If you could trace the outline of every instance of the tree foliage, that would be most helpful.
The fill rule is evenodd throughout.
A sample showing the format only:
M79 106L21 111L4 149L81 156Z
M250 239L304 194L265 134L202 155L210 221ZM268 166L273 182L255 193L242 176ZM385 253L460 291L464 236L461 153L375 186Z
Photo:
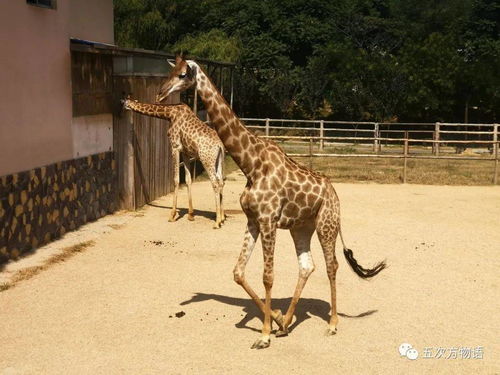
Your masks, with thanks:
M479 108L470 113L471 121L497 122L500 114L500 45L499 38L500 0L404 0L244 0L115 0L115 26L117 43L124 46L169 50L187 50L196 56L237 63L236 103L239 114L268 117L274 116L378 121L396 119L404 121L463 121L464 105Z

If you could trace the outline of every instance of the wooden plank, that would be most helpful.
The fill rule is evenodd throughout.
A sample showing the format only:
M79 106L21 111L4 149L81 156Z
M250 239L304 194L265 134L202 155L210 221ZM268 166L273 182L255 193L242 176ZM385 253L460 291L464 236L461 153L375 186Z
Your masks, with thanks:
M304 136L269 136L261 135L260 138L279 139L304 140L314 139L312 140L320 140L322 139L330 141L347 140L363 140L372 141L375 139L372 137L328 137ZM479 144L494 144L494 141L483 140L454 140L450 139L437 141L433 140L419 139L414 139L411 138L407 139L411 142L420 143L439 143L444 144L448 143ZM404 141L404 138L391 138L379 137L375 140L391 141L400 143Z
M320 153L322 154L312 153L314 154L304 153L301 154L297 153L287 153L287 156L294 157L302 157L306 158L313 157L328 157L351 158L381 158L396 159L400 159L406 157L402 154L389 155L387 154L326 154ZM450 156L446 156L442 155L438 156L433 156L419 155L415 154L413 155L407 155L407 158L412 159L434 159L438 160L442 159L459 160L491 161L495 161L494 157L485 158L479 157L472 157Z

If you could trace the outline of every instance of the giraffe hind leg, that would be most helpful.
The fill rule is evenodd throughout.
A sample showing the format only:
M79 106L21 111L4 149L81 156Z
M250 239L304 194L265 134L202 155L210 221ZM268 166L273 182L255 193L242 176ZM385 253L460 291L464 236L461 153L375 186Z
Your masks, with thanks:
M179 163L180 155L179 150L173 150L173 155L174 183L174 193L172 207L170 215L169 222L173 222L176 221L177 213L177 201L179 186Z
M327 274L330 282L331 296L331 314L329 323L329 327L326 333L328 335L336 335L338 322L336 295L336 274L338 267L338 263L335 254L335 245L340 223L339 216L339 207L338 202L332 202L329 197L324 203L318 214L316 222L316 229L321 246L323 250L326 266Z
M192 201L192 191L191 189L192 181L190 169L190 165L191 165L189 157L183 153L183 160L185 172L185 179L187 187L188 193L188 202L189 206L188 211L188 220L193 221L194 219L194 211Z
M224 150L220 147L218 151L216 160L215 165L215 177L217 182L218 190L218 198L220 209L219 211L222 225L225 221L226 217L223 206L223 199L224 177Z
M220 198L220 194L217 186L214 187L215 205L216 217L215 222L213 228L216 229L220 228L222 224Z
M276 337L280 337L288 335L288 328L292 321L296 306L300 298L303 289L310 275L314 270L315 268L310 249L310 241L315 229L314 225L309 225L298 228L294 228L290 230L295 245L299 266L299 275L295 291L287 311L284 318L283 329L276 332Z
M208 160L202 156L201 160L204 168L210 180L214 194L215 202L215 210L216 218L214 223L213 228L216 229L220 228L223 222L222 205L221 196L222 198L222 192L223 182L220 181L217 174L217 164L212 161Z

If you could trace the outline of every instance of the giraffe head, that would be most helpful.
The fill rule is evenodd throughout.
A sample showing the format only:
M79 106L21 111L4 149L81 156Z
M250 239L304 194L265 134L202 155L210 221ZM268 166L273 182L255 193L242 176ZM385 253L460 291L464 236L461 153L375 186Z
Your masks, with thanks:
M172 93L186 90L196 83L196 73L197 65L191 60L186 60L185 55L177 54L174 63L168 59L168 63L173 67L168 77L161 86L156 98L156 102L159 103L165 100Z
M132 100L129 95L125 98L121 99L121 104L122 104L124 109L127 110L132 110L131 105L133 102L138 103L138 101L136 100Z

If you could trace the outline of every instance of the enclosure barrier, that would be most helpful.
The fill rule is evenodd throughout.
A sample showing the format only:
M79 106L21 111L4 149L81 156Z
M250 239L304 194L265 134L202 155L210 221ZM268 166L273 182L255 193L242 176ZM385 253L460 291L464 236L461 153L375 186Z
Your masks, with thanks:
M407 159L435 159L485 161L494 161L494 167L493 184L498 184L498 170L500 141L498 137L498 124L471 124L449 123L399 123L355 122L316 120L306 120L241 118L245 122L263 122L263 125L245 125L249 128L262 131L264 138L305 142L309 143L309 153L287 153L293 157L307 157L311 166L313 157L366 158L390 158L403 159L403 172L402 179L403 183L407 183ZM325 142L333 143L348 144L361 142L365 144L372 145L374 154L365 153L357 154L323 153ZM465 149L465 145L472 146L482 145L488 147L491 151L492 157L482 157L443 155L440 145L453 144L458 152ZM381 150L383 142L393 144L399 144L403 146L402 154L382 154ZM432 155L410 154L410 144L419 145L432 145ZM270 135L273 130L317 132L318 136ZM312 124L312 126L272 126L271 122ZM355 136L332 135L326 136L327 132L355 133ZM360 126L369 127L368 129L339 128L338 125ZM313 142L318 142L321 153L313 153ZM429 139L411 137L410 134L430 135ZM393 129L398 126L414 128L410 130ZM432 127L432 130L422 129L415 129L419 127ZM484 139L467 139L471 136ZM482 130L491 127L490 131ZM334 127L328 127L324 125L334 125ZM479 129L477 130L462 130L465 129ZM462 129L452 130L458 127ZM390 136L380 136L386 134Z

